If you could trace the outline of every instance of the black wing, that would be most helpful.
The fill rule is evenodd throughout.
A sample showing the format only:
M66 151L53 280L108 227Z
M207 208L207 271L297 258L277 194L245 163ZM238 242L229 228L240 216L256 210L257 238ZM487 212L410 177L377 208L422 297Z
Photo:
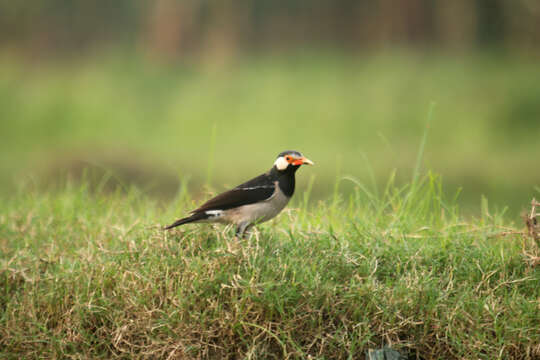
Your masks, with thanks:
M275 190L275 184L269 174L263 174L242 184L231 190L225 192L211 199L192 212L193 213L197 213L212 210L225 210L240 206L254 203L265 200L271 197Z

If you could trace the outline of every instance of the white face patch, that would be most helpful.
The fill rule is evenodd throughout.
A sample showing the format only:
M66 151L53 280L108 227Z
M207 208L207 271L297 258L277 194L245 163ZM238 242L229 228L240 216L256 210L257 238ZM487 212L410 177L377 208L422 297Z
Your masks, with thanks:
M286 169L287 168L289 164L287 160L282 156L281 156L277 158L274 164L275 165L277 169L281 171Z

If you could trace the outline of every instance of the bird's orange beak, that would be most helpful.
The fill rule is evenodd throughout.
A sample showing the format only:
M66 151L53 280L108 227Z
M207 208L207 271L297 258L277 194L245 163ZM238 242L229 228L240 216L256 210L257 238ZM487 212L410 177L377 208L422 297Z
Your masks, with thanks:
M297 158L292 161L292 165L298 166L301 165L314 165L314 163L310 160L305 157L299 157L301 158Z

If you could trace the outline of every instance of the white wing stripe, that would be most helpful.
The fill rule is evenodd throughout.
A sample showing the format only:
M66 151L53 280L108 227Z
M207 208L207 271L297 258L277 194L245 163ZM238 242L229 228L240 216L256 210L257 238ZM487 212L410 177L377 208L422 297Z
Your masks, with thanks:
M222 216L223 212L223 210L207 210L209 211L205 211L205 214L210 216L213 217L218 217Z
M270 186L266 185L267 186L258 186L250 187L236 188L239 190L252 190L261 188L265 188L270 189L274 188L274 186Z

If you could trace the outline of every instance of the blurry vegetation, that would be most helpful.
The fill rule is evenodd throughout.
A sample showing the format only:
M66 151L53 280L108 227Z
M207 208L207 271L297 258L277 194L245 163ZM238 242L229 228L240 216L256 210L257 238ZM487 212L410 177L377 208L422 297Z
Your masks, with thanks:
M262 0L224 1L211 0L105 1L84 1L48 0L37 3L0 0L0 43L40 54L56 54L68 51L76 51L119 42L139 46L149 51L155 56L181 56L188 53L212 51L230 55L245 50L288 48L306 44L317 45L323 44L358 49L391 45L417 45L451 49L469 49L479 47L499 47L508 49L537 50L540 39L540 4L534 0L410 0L397 2L392 0L338 0L334 1L312 0L267 1Z
M35 3L0 0L0 193L7 193L28 174L43 183L67 173L80 174L89 166L99 179L103 174L124 184L133 182L148 191L169 197L178 189L180 179L189 178L193 191L206 182L220 190L268 168L277 152L289 147L302 150L317 162L314 196L328 196L338 176L349 175L364 181L372 176L380 184L395 167L400 180L408 179L430 102L437 104L426 150L426 165L443 175L447 191L453 195L463 185L462 203L477 207L481 193L500 206L510 205L514 217L533 194L540 178L537 162L540 115L540 74L536 59L540 33L540 5L535 0L509 0L307 1L191 1L79 1L49 0ZM350 181L341 181L339 189L350 193Z
M276 154L284 149L293 148L303 151L318 163L313 171L299 176L300 188L305 187L311 176L315 176L314 195L320 198L330 194L337 176L350 175L368 183L372 172L378 183L383 183L395 167L399 180L409 179L430 102L437 102L426 146L426 167L442 174L448 193L453 194L462 186L461 201L477 211L482 194L499 206L511 205L511 216L517 218L522 207L529 202L540 179L538 130L540 103L533 100L540 92L540 69L535 62L485 56L453 57L401 52L365 57L319 51L305 51L286 55L245 58L220 66L187 59L180 63L161 65L137 55L126 55L66 63L48 62L32 65L7 58L0 65L0 84L3 140L0 145L1 176L4 192L27 175L50 179L69 172L81 173L85 167L92 167L120 179L124 183L135 182L148 191L171 197L177 190L180 179L190 178L190 189L198 193L210 172L210 184L220 191L269 168ZM351 181L341 181L340 190L350 191Z

